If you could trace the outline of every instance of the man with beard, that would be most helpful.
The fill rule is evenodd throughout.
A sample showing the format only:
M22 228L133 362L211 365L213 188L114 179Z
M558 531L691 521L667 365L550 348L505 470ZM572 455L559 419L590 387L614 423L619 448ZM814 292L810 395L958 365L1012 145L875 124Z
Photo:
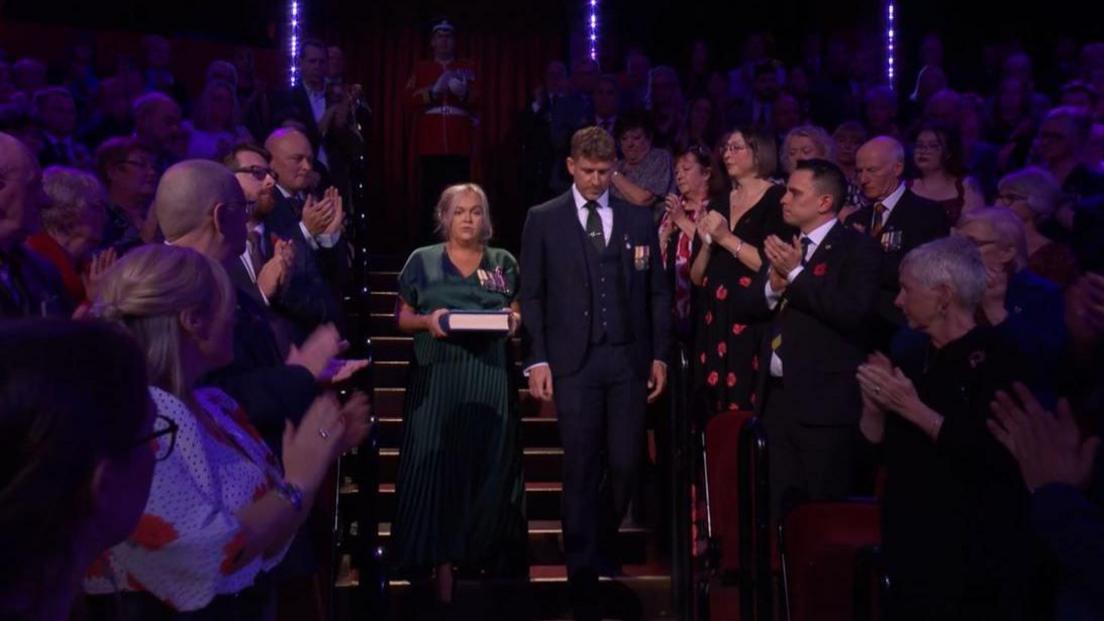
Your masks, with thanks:
M294 243L266 233L264 219L276 205L276 175L269 166L270 153L261 147L243 142L232 149L223 162L234 174L245 195L248 215L246 248L239 260L228 265L228 272L240 295L247 295L259 306L271 306L270 302L287 286L295 256ZM269 319L283 355L286 355L290 344L290 331L285 320L270 312Z

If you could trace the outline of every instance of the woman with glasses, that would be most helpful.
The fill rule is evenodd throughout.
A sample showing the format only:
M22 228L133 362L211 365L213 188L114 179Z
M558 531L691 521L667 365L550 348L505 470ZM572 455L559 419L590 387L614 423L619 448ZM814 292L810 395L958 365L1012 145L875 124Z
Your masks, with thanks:
M770 178L777 166L777 146L771 134L757 130L741 129L728 134L722 142L723 162L732 188L724 201L719 202L697 222L697 230L703 244L690 269L691 281L702 290L695 350L692 354L697 369L696 381L710 410L751 410L755 383L755 361L764 325L750 320L740 312L741 302L749 296L762 295L762 291L754 291L751 284L764 262L761 250L764 237L774 234L783 239L792 239L794 231L783 222L780 202L786 187L772 183Z
M40 320L0 322L0 452L0 548L5 556L0 568L0 619L66 620L85 570L104 549L123 541L136 525L149 492L155 460L149 446L154 436L154 412L149 403L144 355L126 334L100 322Z
M987 286L976 317L979 323L996 327L1024 354L1023 380L1048 407L1054 407L1056 396L1056 379L1067 358L1068 332L1066 328L1063 297L1059 287L1033 273L1028 267L1024 229L1018 217L1005 208L980 208L963 214L955 233L972 241L978 248L988 274Z
M187 248L153 244L130 252L107 275L93 314L124 325L145 352L152 399L164 428L177 430L158 439L152 487L137 527L127 541L108 550L89 570L84 585L86 593L109 596L89 599L94 619L262 619L271 614L272 587L268 574L283 557L295 533L306 518L326 471L340 454L363 439L368 429L361 397L354 397L342 408L331 394L317 399L296 428L289 422L284 432L282 464L278 462L238 405L221 390L196 386L200 377L231 362L234 291L221 265Z
M1026 238L1028 268L1034 273L1057 284L1064 289L1073 283L1079 275L1079 266L1076 256L1068 245L1052 240L1040 230L1052 222L1062 196L1058 183L1048 171L1037 167L1028 167L1005 176L998 182L996 204L1012 211L1022 222Z
M118 257L136 247L154 240L158 231L156 222L149 208L156 190L158 178L155 156L148 148L132 138L126 137L117 137L106 140L95 152L96 170L107 191L107 219L99 249L115 248Z
M976 183L967 176L960 135L957 129L935 122L922 125L916 135L913 147L913 160L919 173L918 177L908 182L908 187L917 195L939 203L944 209L951 223L956 222L963 211L983 206L985 201Z

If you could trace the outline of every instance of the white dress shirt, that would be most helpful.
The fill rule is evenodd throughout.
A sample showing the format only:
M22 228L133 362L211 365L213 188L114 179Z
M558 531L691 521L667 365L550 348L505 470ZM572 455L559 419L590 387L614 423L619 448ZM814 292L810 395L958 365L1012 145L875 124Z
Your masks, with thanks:
M901 182L895 190L881 201L874 200L871 204L876 204L880 202L885 208L882 218L882 223L883 227L888 220L892 211L903 195L906 189L905 183ZM869 224L870 228L873 228L875 222L871 221Z
M327 108L325 89L318 91L314 91L308 87L306 83L303 83L303 87L308 97L311 108L312 115L316 123L320 122ZM321 144L318 147L317 159L323 164L328 166L328 158Z
M613 213L612 209L609 205L609 192L608 190L594 201L599 205L597 211L602 223L604 236L607 246L611 239L613 224ZM586 225L589 213L586 207L587 199L583 197L575 185L573 183L572 188L572 192L576 207L579 221L584 231L586 231Z
M829 232L837 222L837 218L832 218L807 234L801 236L809 241L802 262L808 262ZM768 277L765 287L766 300L769 308L774 309L779 303L782 293L773 291ZM772 352L770 364L770 373L772 377L783 377L782 362L776 352ZM788 272L787 279L788 283L792 283L803 271L804 267L800 263Z

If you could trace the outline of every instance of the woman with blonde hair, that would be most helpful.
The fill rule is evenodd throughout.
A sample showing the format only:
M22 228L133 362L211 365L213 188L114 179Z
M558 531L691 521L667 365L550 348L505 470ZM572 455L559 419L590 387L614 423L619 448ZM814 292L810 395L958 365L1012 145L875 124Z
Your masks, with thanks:
M404 412L404 429L396 483L397 505L393 533L395 563L402 573L424 584L433 575L438 603L449 605L453 594L453 564L487 571L490 575L525 574L526 536L519 422L516 412L517 385L508 341L519 325L518 264L510 252L487 245L493 233L486 194L478 185L467 183L446 187L436 207L437 230L443 242L414 250L399 276L398 328L415 338ZM449 332L450 311L508 311L508 332Z
M809 125L803 125L790 130L783 141L780 157L780 161L783 172L787 175L792 172L799 161L816 158L835 162L835 144L833 138L823 129L817 126Z
M262 619L271 613L272 584L267 574L280 562L299 526L305 521L325 473L340 454L359 443L368 431L366 398L356 394L343 408L331 394L318 398L296 428L289 421L284 434L282 463L277 461L234 400L218 389L197 387L199 378L231 361L234 289L220 264L187 248L152 244L131 251L108 272L92 314L125 327L144 350L152 400L157 412L176 428L174 451L155 465L151 491L137 528L126 541L110 549L89 568L84 584L93 618L176 619L200 610L200 618Z

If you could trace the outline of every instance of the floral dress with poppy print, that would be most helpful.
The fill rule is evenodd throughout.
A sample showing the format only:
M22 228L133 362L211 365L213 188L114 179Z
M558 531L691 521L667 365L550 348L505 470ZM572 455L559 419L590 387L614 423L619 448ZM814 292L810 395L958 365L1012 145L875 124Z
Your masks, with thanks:
M287 545L274 556L258 556L239 568L236 560L245 547L245 537L235 513L264 495L282 476L277 461L234 400L220 390L209 388L195 390L195 399L218 428L217 434L201 423L180 399L156 387L149 388L159 415L172 419L179 426L174 449L164 461L156 462L149 498L136 530L128 539L106 551L85 574L84 592L95 595L124 591L144 591L176 611L202 610L215 596L238 593L252 586L259 575L272 569L283 558Z
M710 257L700 290L701 299L695 350L692 355L695 366L695 383L709 413L731 410L751 411L754 407L754 397L757 355L767 323L751 320L739 311L749 306L750 296L763 296L762 288L752 286L757 274L726 249L716 246ZM780 201L785 192L784 186L777 185L768 189L759 201L745 212L732 226L733 233L746 244L762 249L765 237L773 234L789 240L794 233L782 220ZM730 214L727 198L717 205L722 215Z

